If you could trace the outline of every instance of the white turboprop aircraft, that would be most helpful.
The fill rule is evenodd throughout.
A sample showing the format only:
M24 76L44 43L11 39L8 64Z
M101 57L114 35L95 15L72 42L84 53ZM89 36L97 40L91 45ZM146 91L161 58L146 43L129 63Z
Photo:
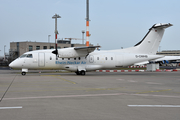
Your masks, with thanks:
M141 41L133 47L122 49L103 51L93 51L97 48L101 46L79 47L75 47L59 49L51 50L53 49L45 50L39 50L27 52L9 64L10 68L18 68L22 69L22 75L26 75L26 73L30 69L56 69L60 70L61 69L70 71L74 71L77 75L85 75L86 72L101 69L115 69L121 67L140 64L141 63L148 61L153 60L164 57L164 56L160 55L156 55L158 48L165 30L165 28L172 26L173 25L169 23L167 24L154 24L149 30L149 31Z

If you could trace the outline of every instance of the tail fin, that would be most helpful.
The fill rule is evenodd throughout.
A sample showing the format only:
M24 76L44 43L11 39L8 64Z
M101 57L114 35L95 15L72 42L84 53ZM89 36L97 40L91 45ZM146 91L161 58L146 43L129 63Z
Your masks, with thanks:
M141 41L135 45L135 47L138 53L149 54L156 54L157 51L162 38L165 30L165 28L167 28L173 25L169 23L167 24L163 24L159 23L161 24L154 24L149 30L149 31Z

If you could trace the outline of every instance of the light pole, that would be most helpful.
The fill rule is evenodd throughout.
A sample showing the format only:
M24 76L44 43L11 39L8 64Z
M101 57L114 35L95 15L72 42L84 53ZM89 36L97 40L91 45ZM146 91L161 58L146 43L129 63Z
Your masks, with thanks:
M57 53L58 55L57 46L57 33L58 35L57 26L57 18L61 18L62 17L56 14L51 18L55 19L55 49L56 59L57 61Z
M49 48L50 50L50 36L52 35L48 35L48 38Z
M5 60L5 49L6 45L4 45L4 62Z
M89 46L89 0L86 0L86 46Z

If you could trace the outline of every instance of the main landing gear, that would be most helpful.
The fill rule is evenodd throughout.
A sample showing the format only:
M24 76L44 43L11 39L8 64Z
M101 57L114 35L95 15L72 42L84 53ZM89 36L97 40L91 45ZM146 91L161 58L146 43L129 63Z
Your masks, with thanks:
M76 73L76 75L85 75L87 73L84 71L78 71L74 73Z

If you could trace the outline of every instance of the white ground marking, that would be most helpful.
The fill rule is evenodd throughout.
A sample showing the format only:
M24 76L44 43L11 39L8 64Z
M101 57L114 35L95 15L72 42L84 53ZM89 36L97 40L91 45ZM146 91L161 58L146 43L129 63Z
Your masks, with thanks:
M128 105L128 107L180 107L180 105Z
M120 81L124 81L124 79L116 79Z
M43 96L29 97L24 97L10 98L5 98L2 100L18 100L22 99L20 100L25 99L45 99L60 98L66 98L81 97L92 97L107 96L113 96L126 95L141 96L148 96L155 97L159 97L164 98L162 97L169 98L180 98L180 96L175 96L163 95L159 95L145 94L135 94L121 93L112 93L108 94L91 94L77 95L68 95L54 96Z
M22 108L22 106L19 106L15 107L0 107L0 109L17 109Z
M130 80L126 80L129 82L136 82L138 81Z
M159 83L151 82L145 82L148 84L161 84L163 83Z

